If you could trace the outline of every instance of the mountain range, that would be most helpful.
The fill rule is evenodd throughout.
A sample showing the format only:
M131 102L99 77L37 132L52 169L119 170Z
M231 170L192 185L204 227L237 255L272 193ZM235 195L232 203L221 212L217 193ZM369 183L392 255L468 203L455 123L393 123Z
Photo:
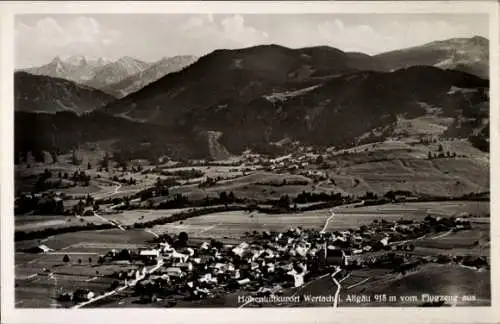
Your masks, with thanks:
M454 39L426 44L418 47L371 56L362 53L346 52L326 46L292 49L277 45L263 45L234 50L216 50L198 59L190 57L177 59L178 64L158 63L156 67L147 67L136 60L128 59L115 62L126 67L115 70L132 72L143 69L132 77L121 77L128 73L106 72L93 74L121 81L106 86L104 81L96 84L118 97L126 96L117 100L106 99L95 104L96 116L113 116L120 125L127 123L141 124L190 141L184 146L176 142L176 152L198 155L210 155L209 147L216 147L218 152L238 153L245 149L268 150L272 144L287 138L309 145L348 147L368 137L389 136L393 126L400 116L413 118L426 115L432 110L445 117L455 118L454 133L466 138L478 129L463 126L469 118L484 122L484 106L488 107L488 94L489 82L484 74L488 69L488 40L477 37L465 39ZM32 110L20 106L28 103L16 100L16 110ZM64 93L69 96L80 87L75 86ZM74 138L74 145L89 138ZM101 131L103 139L115 136ZM153 78L166 74L150 84L148 78ZM95 70L102 71L113 62ZM70 118L78 128L77 118ZM75 102L81 93L75 92ZM47 82L52 82L53 78L45 77ZM153 135L147 142L156 141ZM99 90L95 96L103 96Z
M194 56L186 56L165 57L157 62L149 65L149 67L125 78L118 82L106 85L100 88L101 90L118 98L122 98L129 94L137 91L151 83L170 73L179 71L195 62L198 58Z
M44 66L28 68L20 70L34 75L41 75L65 79L81 84L88 82L94 77L94 71L105 66L106 65L111 63L111 60L105 58L91 59L84 56L79 56L61 57L57 56L53 60Z
M103 91L115 97L120 98L128 94L136 91L148 84L153 82L169 73L177 71L194 62L197 58L193 56L183 56L167 57L163 58L157 62L149 63L126 56L115 61L105 58L91 59L84 56L71 56L67 57L57 57L47 64L42 66L19 70L21 71L36 75L41 75L69 80L79 84L95 88Z
M380 54L375 56L389 70L393 70L418 65L428 65L446 69L454 69L474 74L482 78L489 78L489 43L488 39L479 36L475 36L470 38L456 38L440 41L431 42L423 45Z

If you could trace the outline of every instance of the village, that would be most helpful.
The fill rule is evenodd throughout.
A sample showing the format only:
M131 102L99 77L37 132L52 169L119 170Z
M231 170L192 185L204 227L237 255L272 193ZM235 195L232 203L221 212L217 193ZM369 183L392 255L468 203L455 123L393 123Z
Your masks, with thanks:
M279 296L291 289L298 288L329 273L334 281L348 275L350 271L363 268L372 269L381 268L402 274L415 270L421 265L429 263L455 263L477 268L489 266L484 257L422 256L411 254L415 247L412 242L428 236L470 229L471 225L467 218L451 217L435 217L428 215L423 221L403 220L393 221L375 220L369 226L363 225L354 230L326 232L328 221L322 230L294 228L284 232L267 231L248 233L238 245L225 244L214 239L197 244L191 241L185 232L170 236L166 233L152 240L149 248L136 250L114 249L99 257L99 264L125 263L138 267L134 270L116 272L111 276L116 279L106 293L101 294L85 289L63 292L58 297L59 301L71 302L74 308L80 308L127 289L142 303L153 303L168 299L172 306L178 301L188 301L215 298L221 295L237 292L244 292L251 297Z

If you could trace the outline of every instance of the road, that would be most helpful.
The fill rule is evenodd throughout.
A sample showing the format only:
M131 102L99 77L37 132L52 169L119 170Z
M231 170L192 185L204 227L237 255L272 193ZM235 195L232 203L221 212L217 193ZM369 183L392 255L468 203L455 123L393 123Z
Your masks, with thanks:
M372 278L373 277L370 277L366 278L346 288L349 289L350 289L362 284L366 282Z
M115 189L114 190L113 194L115 194L119 193L120 188L121 190L122 184L118 183Z
M148 229L144 229L144 231L149 233L153 235L157 238L161 237L156 233Z
M341 270L340 266L337 266L335 271L331 274L331 278L334 283L335 283L337 287L337 291L335 292L334 299L333 307L336 308L338 304L338 301L341 288L342 288L339 281L335 278L335 275L341 271Z
M343 278L339 280L338 280L334 277L342 270L340 266L337 266L334 271L330 276L332 280L337 287L337 289L334 295L334 301L333 306L335 309L338 305L338 302L341 289L342 289L341 282L346 279L350 276L349 274ZM320 233L325 233L327 227L329 222L335 215L335 214L332 207L330 210L331 215L326 219L325 224Z
M94 216L95 216L101 219L106 222L111 224L117 227L123 231L125 231L127 230L120 225L115 223L101 216L94 211Z
M331 216L326 219L325 224L321 231L320 232L321 234L325 233L327 227L329 222L335 215L334 211L332 210L334 209L330 209Z

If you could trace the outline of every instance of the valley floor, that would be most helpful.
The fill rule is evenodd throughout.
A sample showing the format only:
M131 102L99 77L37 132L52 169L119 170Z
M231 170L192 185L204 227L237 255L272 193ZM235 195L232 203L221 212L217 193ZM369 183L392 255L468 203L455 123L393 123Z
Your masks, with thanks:
M335 216L326 223L329 216L329 210L320 210L295 214L283 214L271 215L242 212L228 212L211 214L187 219L181 224L177 222L158 226L148 229L130 229L126 231L115 229L72 233L55 235L46 239L16 242L16 307L65 307L63 303L55 302L56 294L76 288L86 288L98 294L104 293L114 280L109 276L117 271L127 271L138 267L127 264L97 264L97 258L112 249L137 249L149 246L156 233L178 233L185 231L193 243L216 239L229 244L237 244L245 240L245 232L270 230L280 232L299 226L311 230L341 231L363 225L370 225L375 220L392 221L402 219L421 221L429 214L445 217L461 215L470 211L481 216L489 213L489 202L466 202L454 201L434 203L406 203L364 207L342 206L335 208ZM389 270L379 269L364 269L354 270L342 276L342 289L338 298L338 307L359 306L403 306L400 296L418 296L418 300L408 301L404 306L417 306L422 303L422 294L472 296L476 299L463 305L484 305L490 303L490 270L479 270L451 264L434 264L430 263L404 275L396 274ZM472 229L455 233L443 233L424 239L411 240L416 248L408 253L417 256L462 255L472 255L489 257L489 218L484 216L470 219L473 225ZM299 295L306 299L296 303L280 303L273 306L332 306L323 296L335 295L336 287L329 275L306 282L301 288L285 289L284 295ZM151 304L139 304L129 288L86 307L165 307L170 301L161 301ZM237 297L250 293L244 290L198 301L178 301L175 307L240 307ZM40 243L44 244L54 250L43 254L34 254L21 251ZM385 303L373 301L376 295L398 296L397 302ZM165 212L143 210L141 214L146 215ZM318 296L324 301L311 302L311 296ZM64 254L69 256L70 262L62 262ZM256 307L259 303L250 303L244 307ZM362 296L370 296L372 301L363 300ZM128 217L126 213L112 217ZM369 258L370 252L363 257Z

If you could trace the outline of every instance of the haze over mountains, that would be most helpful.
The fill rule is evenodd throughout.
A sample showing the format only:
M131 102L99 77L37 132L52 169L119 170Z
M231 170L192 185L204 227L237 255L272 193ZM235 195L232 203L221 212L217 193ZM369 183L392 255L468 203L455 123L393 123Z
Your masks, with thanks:
M234 50L217 50L198 59L194 57L180 57L165 59L152 65L130 58L126 58L100 66L93 70L91 78L80 82L93 86L122 99L110 100L99 91L94 94L101 99L84 106L92 105L101 114L129 119L128 123L145 123L165 133L191 139L190 144L175 142L176 151L194 155L211 155L209 148L218 147L218 152L238 153L247 148L262 150L275 149L273 143L288 139L311 145L346 147L364 141L380 140L392 136L399 118L416 118L429 115L439 118L450 118L455 121L448 131L456 136L466 137L483 132L488 118L488 40L478 37L466 39L454 39L426 44L418 47L372 56L344 51L326 46L292 49L276 45L264 45ZM22 94L26 101L16 101L16 110L35 111L26 100L34 102L37 96ZM55 61L53 70L39 68L34 72L66 73L65 65L75 65ZM80 86L74 85L61 92L67 97L80 98ZM66 103L59 105L59 91L53 91L54 111L72 106ZM117 132L107 134L103 131L100 139L116 139ZM73 139L73 145L91 139L82 135ZM157 140L152 136L147 139L136 139L138 145ZM54 82L54 88L58 88L61 82L46 76L44 82ZM37 142L49 147L55 144L48 139ZM68 108L78 113L90 109ZM20 82L16 87L16 97L22 86ZM170 147L166 136L162 145ZM70 120L78 129L76 118ZM85 78L90 74L74 73ZM84 67L81 60L77 64Z

